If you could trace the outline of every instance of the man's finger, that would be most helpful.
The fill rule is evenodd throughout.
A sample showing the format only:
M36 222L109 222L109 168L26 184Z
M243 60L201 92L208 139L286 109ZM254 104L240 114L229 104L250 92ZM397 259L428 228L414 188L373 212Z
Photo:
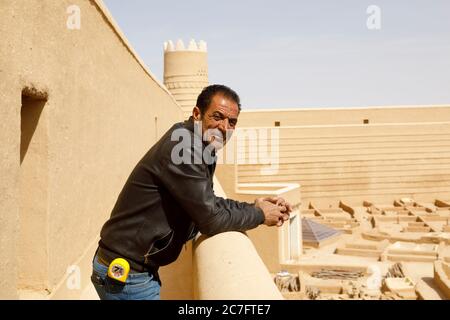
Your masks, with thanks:
M285 203L286 208L287 206L288 212L292 212L292 207L290 203L286 202Z

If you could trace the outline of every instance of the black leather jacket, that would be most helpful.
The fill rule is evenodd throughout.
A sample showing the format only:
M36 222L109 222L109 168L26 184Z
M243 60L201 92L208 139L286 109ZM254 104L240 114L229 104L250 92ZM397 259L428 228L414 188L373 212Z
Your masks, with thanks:
M142 265L156 267L166 265L176 260L184 244L195 236L198 231L209 236L228 231L245 231L256 227L264 222L264 213L253 204L221 198L214 195L212 178L215 170L215 160L209 165L204 161L200 164L175 164L171 159L172 148L180 141L171 141L172 133L175 129L182 129L194 140L194 122L192 117L183 123L177 123L151 148L135 167L122 190L112 211L111 218L103 225L99 246ZM182 151L191 155L202 152L207 145L201 143L202 148L188 148Z

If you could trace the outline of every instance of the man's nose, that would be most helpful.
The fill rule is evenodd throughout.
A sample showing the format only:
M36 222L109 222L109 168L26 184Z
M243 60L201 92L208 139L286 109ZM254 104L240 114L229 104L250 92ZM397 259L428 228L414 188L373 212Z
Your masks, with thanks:
M226 131L230 129L231 129L230 124L228 118L223 119L220 123L219 128L220 126L221 131Z

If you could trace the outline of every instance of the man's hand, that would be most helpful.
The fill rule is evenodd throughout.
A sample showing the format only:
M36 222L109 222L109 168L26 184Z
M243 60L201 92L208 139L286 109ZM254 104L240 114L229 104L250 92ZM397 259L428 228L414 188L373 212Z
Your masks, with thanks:
M281 220L282 221L281 226L283 223L283 222L288 220L291 212L292 212L292 207L290 203L286 202L284 198L280 197L265 197L263 199L279 206L281 213L282 211L283 216Z
M279 227L283 225L283 223L289 219L289 215L292 210L292 206L281 197L266 197L264 198L259 198L255 200L255 206L262 209L264 213L265 217L264 224L268 226L273 226L275 225Z

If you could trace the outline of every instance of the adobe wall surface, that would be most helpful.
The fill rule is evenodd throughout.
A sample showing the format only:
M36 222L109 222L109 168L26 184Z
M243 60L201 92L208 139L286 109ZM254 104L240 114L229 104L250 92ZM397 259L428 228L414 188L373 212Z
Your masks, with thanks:
M162 282L161 291L161 300L189 300L194 298L193 279L193 264L192 266L193 254L192 241L189 241L183 248L177 260L169 265L160 268L159 273Z
M136 163L169 127L182 119L182 112L171 95L157 82L128 45L106 11L101 8L101 2L84 0L68 1L33 0L25 1L6 0L0 2L0 32L2 40L0 44L0 142L2 149L0 192L0 271L8 270L9 276L0 278L0 298L16 298L17 287L31 285L40 289L54 287L63 277L68 266L76 261L99 232L100 228L107 218L126 179ZM35 89L27 93L46 98L21 168L20 154L21 140L21 92L26 87ZM65 24L69 15L66 11L71 4L81 8L81 30L69 30ZM37 262L44 264L35 286L28 271Z

